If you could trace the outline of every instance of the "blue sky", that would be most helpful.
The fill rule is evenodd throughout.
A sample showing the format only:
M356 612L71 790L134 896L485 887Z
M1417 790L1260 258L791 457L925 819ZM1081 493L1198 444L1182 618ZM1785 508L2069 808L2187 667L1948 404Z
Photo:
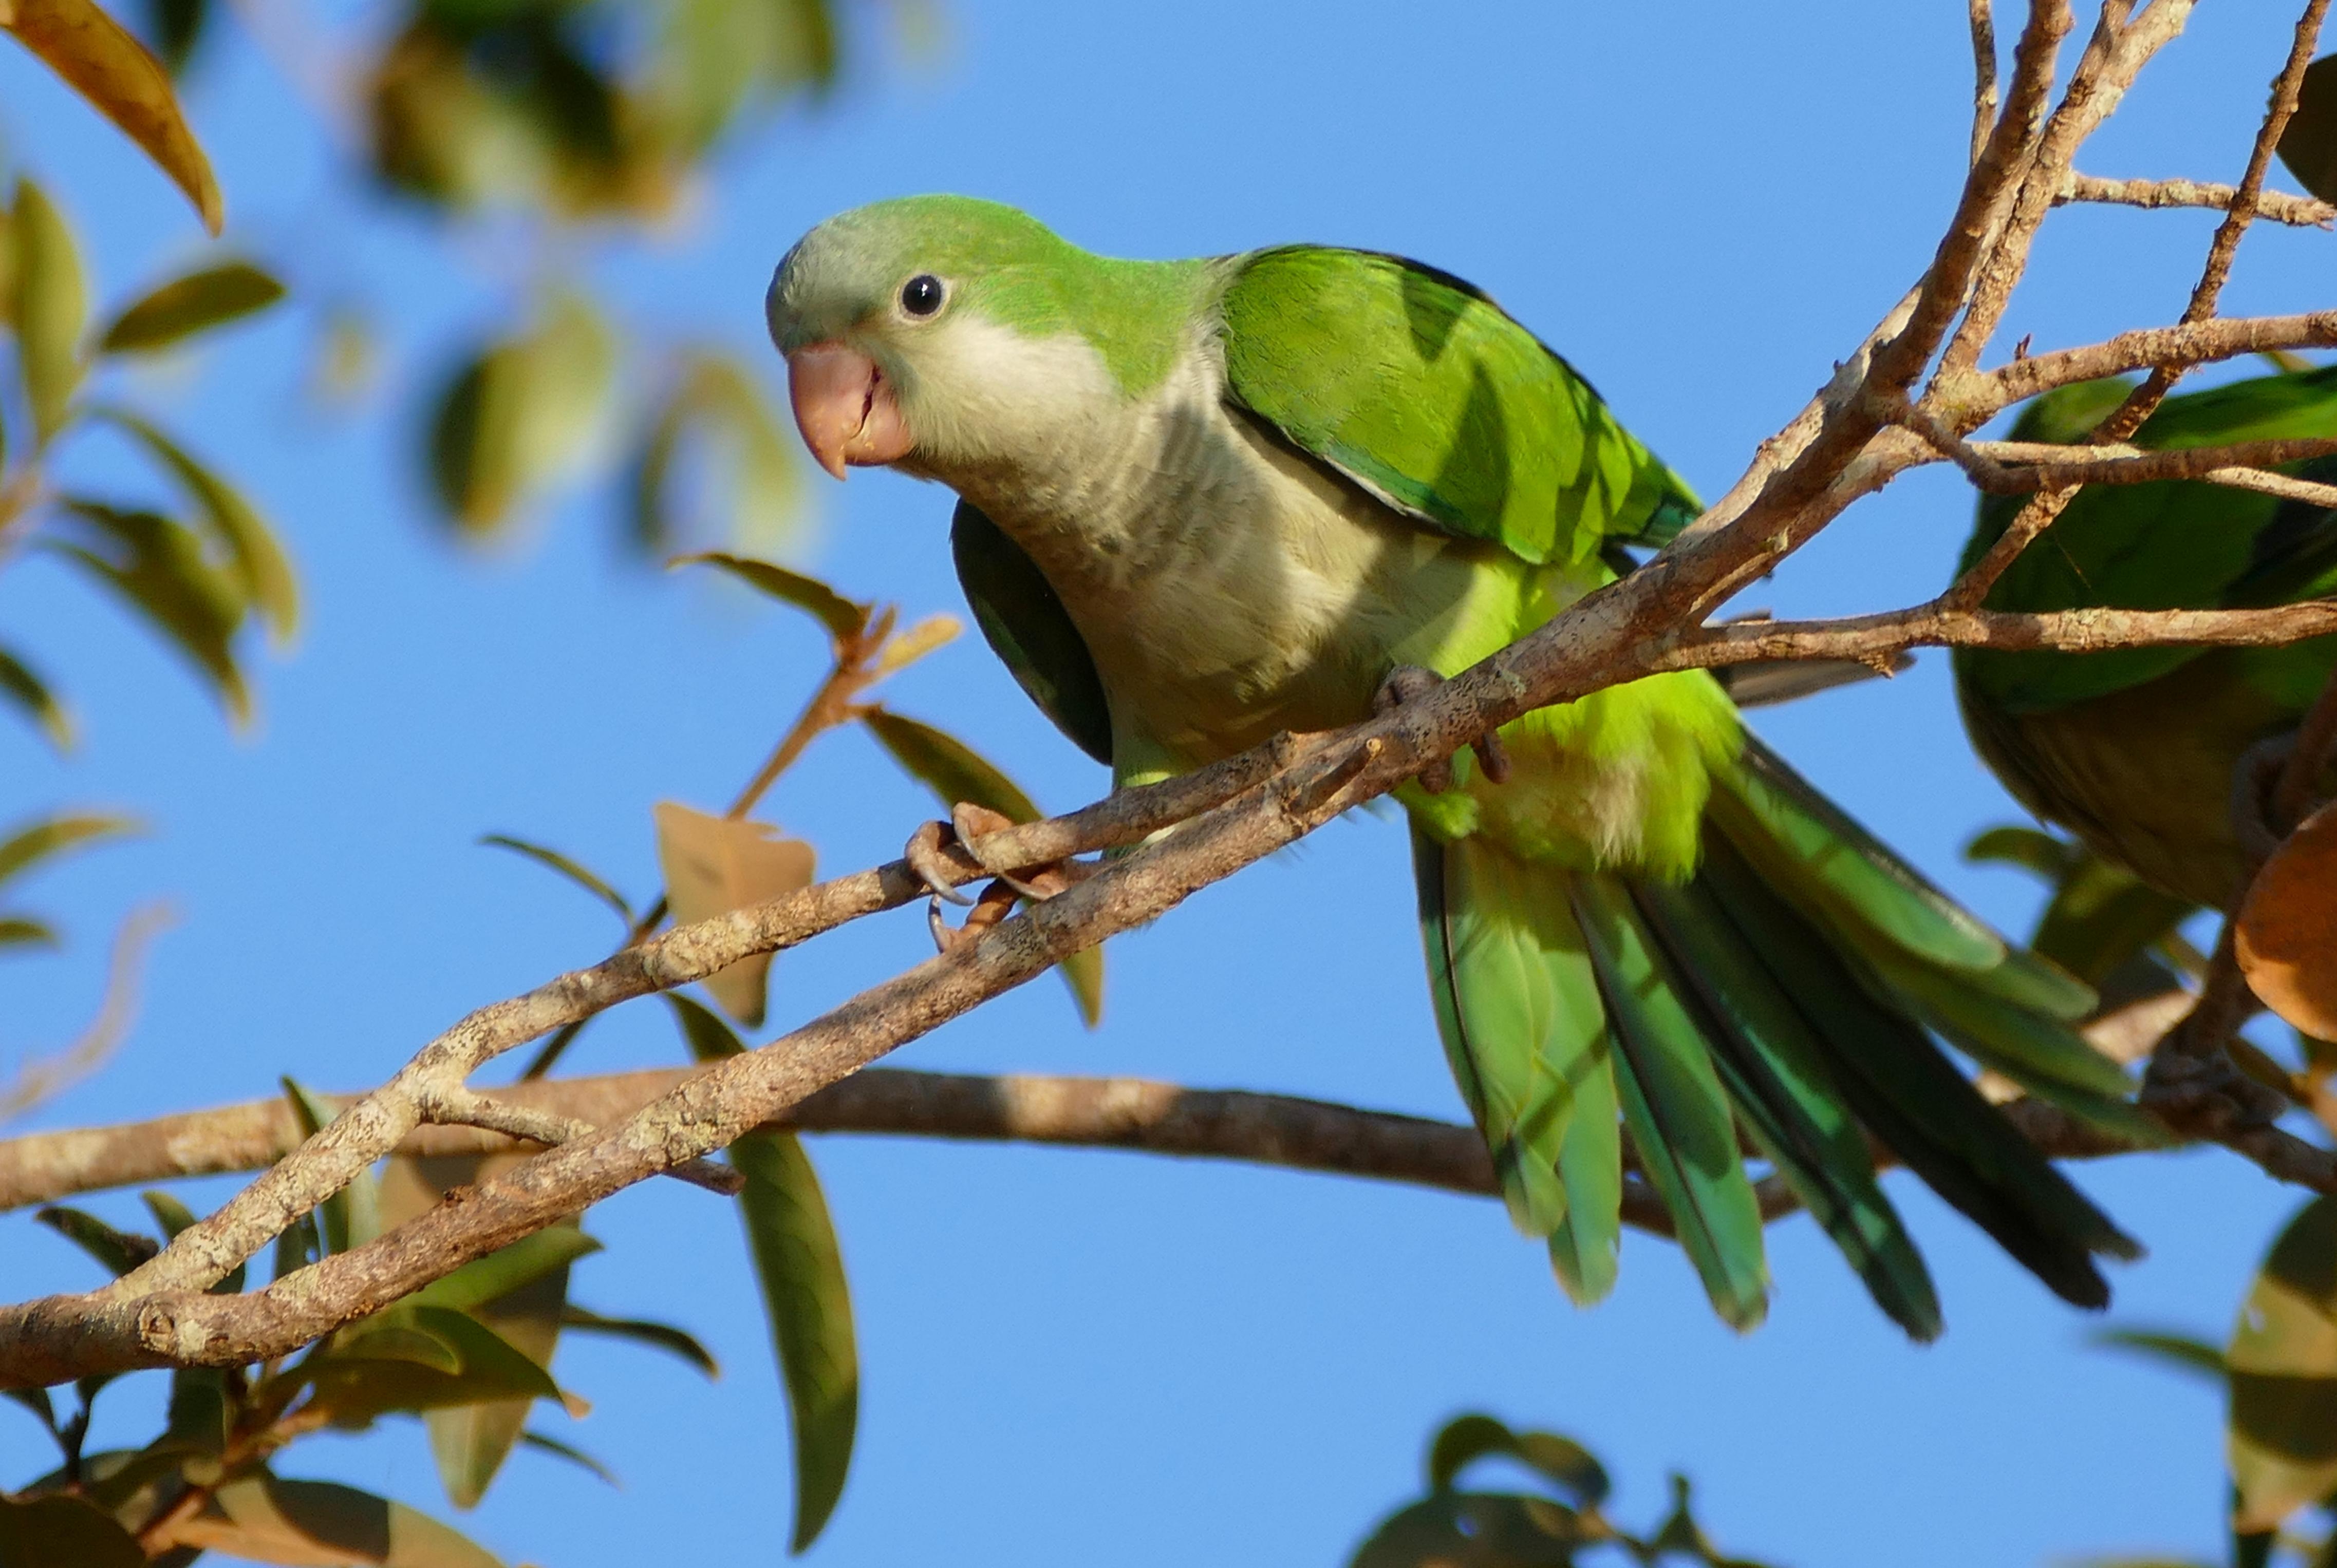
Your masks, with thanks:
M1804 1219L1775 1228L1773 1320L1743 1339L1716 1323L1675 1251L1635 1238L1612 1301L1576 1312L1491 1203L1328 1178L1106 1154L817 1139L857 1301L865 1376L861 1453L821 1563L1332 1563L1414 1485L1426 1434L1465 1407L1579 1435L1617 1470L1624 1517L1651 1522L1678 1466L1725 1546L1815 1568L2041 1562L2107 1549L2217 1549L2220 1413L2207 1390L2087 1346L2091 1330L1904 1176L1891 1178L1940 1277L1951 1330L1929 1349L1903 1344ZM363 297L394 324L382 404L337 422L302 403L316 317L288 310L135 387L261 499L298 554L309 621L292 654L264 667L259 725L231 736L167 657L75 583L34 562L0 579L0 622L70 689L88 737L68 763L0 728L7 811L86 801L134 807L152 833L46 876L30 900L70 923L73 957L10 969L0 1051L66 1038L94 996L110 922L159 892L182 915L156 953L143 1020L114 1064L38 1117L62 1126L268 1095L284 1071L331 1090L372 1084L459 1014L604 951L606 916L536 871L473 843L495 830L559 843L641 892L655 885L649 805L664 797L719 808L798 705L821 656L807 625L621 557L607 484L583 487L520 545L480 557L447 545L421 509L415 404L465 338L511 318L531 259L499 229L445 246L414 216L346 194L328 135L252 49L237 43L205 62L191 105L227 187L233 239L277 264L312 305ZM811 222L876 196L953 189L1017 202L1095 249L1159 257L1309 238L1410 252L1479 281L1584 370L1641 436L1716 493L1921 268L1961 178L1970 91L1961 7L1327 4L1199 0L1157 8L943 0L940 47L906 59L872 18L847 87L731 149L709 201L667 235L580 248L568 259L642 329L760 348L759 297L772 263ZM1401 831L1359 816L1112 943L1108 1021L1085 1034L1052 981L1013 994L900 1053L932 1068L1139 1074L1457 1116L1422 988ZM625 1489L522 1454L467 1527L514 1563L765 1559L783 1551L787 1505L782 1412L735 1218L716 1199L660 1182L596 1210L579 1300L689 1325L724 1359L719 1385L628 1349L571 1344L557 1370L597 1411L545 1427L607 1458ZM1964 748L1941 658L1758 721L1792 760L1991 919L2025 930L2032 889L1955 853L1978 827L2018 814ZM2117 1274L2112 1321L2224 1332L2254 1258L2296 1199L2226 1155L2188 1153L2078 1173L2151 1253ZM184 207L117 138L13 51L0 56L0 131L10 151L64 193L112 299L202 251ZM2234 177L2287 34L2273 7L2208 7L2083 160L2091 173ZM2207 237L2199 214L2059 213L2007 328L2057 346L2176 315ZM1886 608L1934 590L1968 526L1969 496L1927 473L1865 505L1745 601L1798 613ZM818 568L846 591L953 609L942 492L866 472L819 490ZM1104 777L1043 725L979 645L955 646L900 679L898 706L967 734L1056 808L1093 798ZM768 808L840 871L889 857L929 805L850 734L822 741ZM802 1018L930 950L915 912L858 924L778 960L773 1025ZM2325 306L2329 236L2258 232L2225 298L2233 312ZM444 1508L419 1431L308 1443L290 1465ZM21 1216L0 1221L0 1291L12 1298L92 1282L78 1255ZM571 1061L597 1071L679 1059L661 1013L636 1007L596 1027ZM101 1440L142 1437L158 1392L110 1392ZM0 1476L45 1464L35 1429L0 1422Z

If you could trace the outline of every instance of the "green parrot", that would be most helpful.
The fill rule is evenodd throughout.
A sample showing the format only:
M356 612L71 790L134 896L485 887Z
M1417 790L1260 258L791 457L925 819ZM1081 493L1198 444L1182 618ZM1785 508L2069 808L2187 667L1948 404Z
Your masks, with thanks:
M1628 548L1659 546L1700 511L1687 485L1623 428L1580 375L1470 284L1384 253L1305 245L1160 263L1089 255L1010 207L934 195L862 207L812 229L777 268L767 307L805 442L826 468L885 464L954 490L953 558L977 624L1030 696L1123 788L1167 778L1291 731L1344 726L1483 658L1634 566ZM1721 683L1701 672L1659 676L1527 715L1397 793L1411 821L1422 932L1444 1051L1520 1229L1544 1241L1563 1288L1586 1303L1612 1287L1627 1181L1653 1189L1720 1316L1741 1329L1764 1317L1768 1282L1748 1150L1789 1183L1892 1318L1919 1339L1941 1327L1933 1282L1876 1176L1869 1139L1880 1141L2065 1299L2099 1307L2107 1292L2093 1258L2138 1250L1996 1113L1934 1041L1934 1032L2041 1096L2125 1133L2142 1126L2121 1073L2069 1030L2094 1001L2088 987L2001 941L1748 736Z
M2099 950L2111 957L2166 933L2195 906L2225 907L2247 871L2230 821L2235 763L2253 743L2295 726L2337 666L2337 638L2271 648L2146 648L2089 653L1958 649L1952 656L1960 706L1975 748L2009 791L2038 815L2066 827L2134 883L2119 889L2099 875L2088 896L2105 910L2122 904L2126 940ZM2308 503L2197 481L2085 488L1997 581L1985 602L1993 609L2036 611L2100 606L2133 609L2262 608L2337 592L2337 513ZM2337 367L2256 377L2166 400L2133 438L2138 447L2168 449L2260 440L2337 436ZM2014 441L2078 442L2133 388L2111 378L2059 388L2029 403L2013 426ZM2006 528L2026 497L1984 495L1958 572L1969 567ZM2303 477L2337 481L2337 461L2322 460L2293 467Z

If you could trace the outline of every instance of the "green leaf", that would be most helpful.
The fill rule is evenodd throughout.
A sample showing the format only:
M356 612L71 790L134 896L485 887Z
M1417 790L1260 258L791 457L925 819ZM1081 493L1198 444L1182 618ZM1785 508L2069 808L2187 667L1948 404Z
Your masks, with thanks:
M840 1497L849 1466L856 1425L858 1373L850 1299L837 1241L816 1173L797 1137L784 1132L746 1134L729 1149L729 1160L747 1180L740 1203L787 1396L796 1473L796 1514L790 1550L800 1553L816 1539Z
M177 1539L185 1544L259 1563L310 1564L368 1564L385 1568L503 1568L498 1559L447 1525L403 1505L337 1484L279 1479L265 1473L220 1486L210 1507L177 1531Z
M618 344L609 326L582 296L562 292L554 296L530 333L489 346L458 373L442 397L431 429L431 468L439 502L458 530L475 538L490 535L542 491L569 474L593 447L603 424L616 366Z
M107 838L126 836L141 831L141 823L124 815L94 813L73 813L36 819L0 842L0 884L61 853Z
M150 32L154 53L174 77L181 73L202 34L209 15L209 0L149 0Z
M1543 1499L1513 1495L1441 1491L1393 1514L1379 1524L1351 1558L1349 1568L1571 1568L1577 1550L1593 1541L1571 1510Z
M621 1485L618 1476L604 1463L583 1450L539 1432L531 1429L521 1432L518 1440L519 1445L560 1458L582 1468L613 1487Z
M58 937L52 928L29 917L0 916L0 948L14 946L40 946L54 948L60 945Z
M87 309L86 285L73 237L64 218L37 184L21 176L17 181L11 226L15 252L15 297L13 313L17 330L19 370L34 422L36 447L44 445L65 425L83 369L78 347Z
M725 1020L689 997L668 991L662 997L671 1009L695 1059L704 1063L743 1053L746 1047Z
M726 552L701 552L677 557L667 562L668 569L692 564L707 564L719 568L767 595L804 610L818 618L839 642L860 635L867 623L871 607L850 600L821 581L772 563Z
M315 1261L323 1254L315 1213L303 1215L276 1239L273 1251L271 1280L279 1280Z
M360 1171L343 1190L322 1203L315 1212L323 1251L334 1254L343 1253L373 1240L381 1232L379 1183L371 1168ZM279 1079L305 1137L315 1135L338 1114L338 1108L287 1076Z
M18 1404L35 1416L54 1435L58 1427L53 1402L45 1387L0 1388L0 1397Z
M564 877L606 903L630 929L635 917L630 903L608 882L574 860L545 846L506 834L494 833L483 835L478 842L483 845L505 849L533 861Z
M1962 852L1967 862L2005 863L2026 869L2051 885L2070 871L2078 852L2077 846L2050 833L2019 825L2001 825L1982 832L1967 843Z
M297 579L287 556L267 523L247 500L152 423L130 411L108 405L92 409L93 416L111 423L143 444L182 486L210 526L230 565L232 576L245 601L259 609L279 646L297 631L299 612Z
M803 485L789 432L751 374L719 354L695 354L653 421L631 472L631 534L644 550L663 550L682 534L726 539L736 548L778 550L794 531L802 509ZM713 526L693 526L675 516L676 489L698 489L719 498L720 521Z
M186 1204L171 1193L159 1190L149 1190L142 1193L142 1199L155 1220L166 1242L175 1241L179 1234L195 1222L197 1218ZM210 1288L210 1293L231 1295L241 1293L246 1275L246 1264L240 1263Z
M1036 821L1043 814L1031 798L999 769L963 742L935 727L877 706L863 711L862 719L880 745L907 773L931 789L946 811L961 802L980 805L1019 823ZM1101 1018L1104 961L1100 946L1076 954L1057 966L1069 986L1086 1026L1095 1027Z
M2326 55L2312 63L2302 80L2299 106L2284 129L2277 147L2279 157L2306 190L2326 201L2337 201L2337 55Z
M358 1428L392 1411L415 1412L517 1399L562 1398L547 1371L535 1359L472 1316L445 1308L401 1302L343 1330L300 1365L299 1375L314 1384L313 1407L337 1426ZM447 1371L449 1355L459 1370Z
M283 297L286 292L279 281L249 262L238 260L197 270L163 284L125 308L107 327L99 339L98 348L106 353L137 353L152 351L264 309Z
M18 656L0 647L0 696L20 709L38 726L59 752L71 751L75 742L74 726L69 714L39 675Z
M134 1537L112 1517L78 1497L56 1495L15 1500L0 1494L0 1568L144 1568L149 1560Z
M2225 1355L2232 1387L2226 1457L2238 1493L2234 1527L2243 1534L2272 1529L2299 1507L2319 1501L2337 1488L2337 1201L2322 1196L2305 1205L2278 1237L2250 1290Z
M1471 1412L1453 1418L1439 1430L1432 1441L1426 1463L1427 1479L1432 1492L1450 1490L1461 1472L1476 1459L1490 1454L1511 1454L1515 1452L1516 1437L1503 1423L1487 1414Z
M2126 1350L2185 1372L2206 1376L2220 1386L2225 1382L2227 1371L2225 1351L2195 1337L2176 1332L2126 1329L2106 1329L2090 1335L2091 1342L2107 1348Z
M698 1339L678 1327L652 1320L606 1317L570 1302L563 1310L561 1321L564 1329L626 1339L668 1351L696 1368L710 1379L719 1378L719 1362Z
M406 1298L412 1302L470 1312L504 1298L584 1257L601 1250L601 1243L574 1228L552 1225L464 1264Z
M90 531L84 542L44 541L45 547L81 566L105 584L195 667L239 723L249 717L249 696L231 648L246 608L245 596L230 576L208 560L199 537L190 529L152 511L122 510L83 498L65 497L63 503L68 514Z
M118 1279L152 1259L161 1249L151 1237L117 1230L87 1213L60 1205L48 1205L37 1211L34 1218L75 1243Z

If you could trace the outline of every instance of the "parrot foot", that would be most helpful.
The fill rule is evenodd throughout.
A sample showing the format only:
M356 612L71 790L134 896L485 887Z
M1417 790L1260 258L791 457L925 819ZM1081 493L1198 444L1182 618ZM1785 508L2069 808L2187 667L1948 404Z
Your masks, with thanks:
M993 880L972 906L962 926L950 928L943 915L939 899L928 901L928 929L938 952L946 955L958 946L1004 920L1022 895L1001 880Z
M946 842L943 836L954 831L951 823L929 821L920 825L905 843L902 857L936 900L943 900L966 908L976 901L957 889L940 853Z
M1095 869L1076 860L1011 872L984 859L973 846L983 836L1013 825L1012 818L977 804L961 802L953 806L951 821L924 823L904 846L904 858L931 892L927 923L938 950L945 954L970 934L977 934L1004 918L1018 899L1041 902L1068 890ZM943 851L953 843L984 870L992 880L977 899L969 897L953 885ZM953 930L944 919L941 907L944 900L971 909L963 926Z
M1391 670L1374 696L1374 715L1383 715L1443 685L1445 678L1424 667L1416 666L1400 666ZM1489 730L1469 744L1487 781L1498 785L1506 782L1511 773L1510 759L1496 730ZM1432 794L1442 794L1454 786L1453 770L1449 757L1422 770L1417 776L1423 788Z

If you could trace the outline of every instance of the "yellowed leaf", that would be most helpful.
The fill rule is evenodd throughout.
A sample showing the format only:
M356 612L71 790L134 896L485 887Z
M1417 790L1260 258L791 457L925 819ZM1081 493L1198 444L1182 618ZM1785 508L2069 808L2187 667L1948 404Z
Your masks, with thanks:
M958 637L963 632L963 623L954 616L943 612L923 619L886 643L875 662L875 674L891 674L923 657Z
M2306 1035L2323 1039L2337 1037L2337 803L2311 815L2264 864L2244 901L2234 932L2235 955L2252 989L2270 1008Z
M90 0L0 0L0 23L132 139L187 193L210 233L220 233L223 221L223 201L207 157L186 123L167 71L143 45Z
M676 803L661 801L654 809L660 858L671 913L677 924L692 923L808 887L815 873L815 855L809 844L776 836L777 831L768 824L709 815ZM747 1027L758 1027L764 1016L769 954L759 954L719 970L704 983L722 1009Z

